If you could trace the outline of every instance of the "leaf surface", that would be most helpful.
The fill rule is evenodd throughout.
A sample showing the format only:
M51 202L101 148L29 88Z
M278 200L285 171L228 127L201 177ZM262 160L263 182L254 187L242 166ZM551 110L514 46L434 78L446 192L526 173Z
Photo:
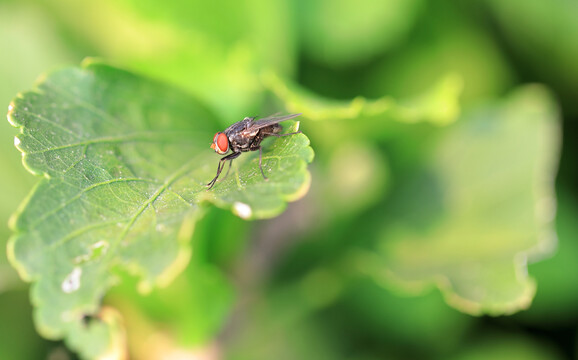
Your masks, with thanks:
M428 165L421 174L407 181L399 195L404 203L398 206L396 214L391 216L381 235L381 260L377 261L375 271L405 289L419 290L434 283L442 290L448 303L465 312L473 314L505 314L527 308L531 303L536 287L535 282L527 273L528 262L548 254L555 246L556 239L553 224L556 206L554 186L560 143L560 133L556 107L548 92L538 86L530 86L519 90L503 102L474 111L452 126L440 142Z
M258 153L247 154L237 160L230 175L208 192L205 185L214 175L219 158L209 147L218 120L204 105L182 92L112 67L88 61L80 68L65 69L51 74L34 89L17 97L9 108L9 121L22 131L14 141L23 155L23 163L28 170L43 177L12 219L13 236L9 243L10 260L24 279L33 282L31 293L37 327L44 336L56 339L66 337L69 344L84 347L77 350L89 357L112 352L118 330L116 316L100 316L99 320L86 321L86 315L99 317L100 300L116 281L115 270L123 269L140 276L140 290L146 290L155 284L167 283L186 266L190 255L188 243L196 220L202 215L203 204L211 202L251 219L274 216L283 210L286 201L296 199L307 191L309 178L306 165L314 155L304 134L276 139L268 143L263 154L263 168L271 180L265 183L258 168ZM90 343L78 340L91 331L98 339ZM109 318L111 326L103 326ZM285 127L297 127L297 122Z

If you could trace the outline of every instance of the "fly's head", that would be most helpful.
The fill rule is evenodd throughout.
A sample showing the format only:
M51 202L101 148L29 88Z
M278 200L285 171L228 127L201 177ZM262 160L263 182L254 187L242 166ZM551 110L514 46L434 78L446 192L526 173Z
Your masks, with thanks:
M228 152L229 148L229 142L227 137L225 133L223 132L217 132L214 137L213 142L210 147L217 152L217 153L222 155Z

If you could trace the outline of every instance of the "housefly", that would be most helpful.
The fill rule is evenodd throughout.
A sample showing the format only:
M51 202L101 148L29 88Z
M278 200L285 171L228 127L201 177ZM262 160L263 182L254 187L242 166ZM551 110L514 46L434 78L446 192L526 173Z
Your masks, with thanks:
M259 165L263 178L267 180L262 168L262 152L261 143L263 139L269 136L282 137L301 133L301 131L283 134L280 134L282 127L279 123L286 120L292 119L302 114L301 113L282 116L270 116L258 120L254 117L246 117L241 121L234 123L222 132L217 132L214 136L211 148L221 155L225 155L230 149L232 153L220 159L218 166L216 176L207 184L208 190L213 187L222 171L226 162L229 161L229 171L233 160L240 156L242 152L254 151L259 150Z

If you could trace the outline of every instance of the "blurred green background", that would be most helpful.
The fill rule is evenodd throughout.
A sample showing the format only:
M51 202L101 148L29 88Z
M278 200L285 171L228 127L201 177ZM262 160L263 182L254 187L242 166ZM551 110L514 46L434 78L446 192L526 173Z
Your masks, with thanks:
M179 86L208 104L221 117L223 127L245 116L272 109L305 113L301 125L317 155L310 168L313 180L309 193L275 219L247 223L222 210L210 208L194 230L192 264L171 285L143 297L129 276L105 298L106 307L123 318L130 358L259 359L566 359L576 358L578 313L577 175L575 162L578 108L578 3L571 0L452 1L400 0L294 0L202 1L105 0L91 3L68 0L0 0L0 101L6 108L16 93L31 88L35 80L46 71L77 64L86 56L97 56L118 66ZM3 245L0 261L0 359L73 359L77 356L61 342L41 339L34 329L28 289L8 263ZM25 171L12 141L16 131L5 121L0 126L2 200L0 234L4 243L9 237L8 220L37 180ZM474 293L478 287L496 284L511 275L526 298L511 305L496 298L477 307L453 296ZM548 195L553 175L558 202L555 223L558 242L540 240L539 234L550 231L548 219L533 219L533 206ZM377 108L385 100L426 110L426 114L398 113L384 123ZM530 278L513 271L516 254L535 248L528 267ZM479 276L466 277L462 266L486 260ZM455 208L440 213L437 202L455 199ZM445 273L454 290L427 276ZM462 90L458 106L444 86ZM556 132L559 115L562 132Z

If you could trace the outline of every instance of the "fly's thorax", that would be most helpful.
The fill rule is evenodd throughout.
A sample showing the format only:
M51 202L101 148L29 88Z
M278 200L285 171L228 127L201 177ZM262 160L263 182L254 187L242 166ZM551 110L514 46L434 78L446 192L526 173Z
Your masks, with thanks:
M229 142L233 151L238 152L250 151L250 147L256 137L258 136L259 130L249 131L247 129L237 132L233 132L228 135Z
M236 123L227 128L225 132L229 141L230 147L233 152L245 152L258 150L261 142L265 138L271 135L277 134L281 132L283 128L280 124L274 123L264 127L259 128L254 126L253 118L245 118L244 120Z

